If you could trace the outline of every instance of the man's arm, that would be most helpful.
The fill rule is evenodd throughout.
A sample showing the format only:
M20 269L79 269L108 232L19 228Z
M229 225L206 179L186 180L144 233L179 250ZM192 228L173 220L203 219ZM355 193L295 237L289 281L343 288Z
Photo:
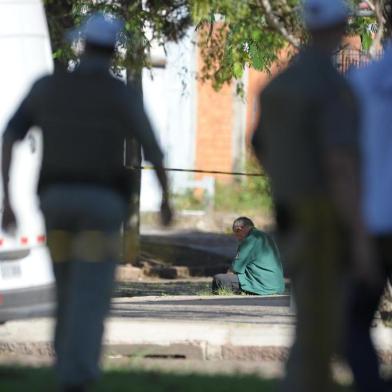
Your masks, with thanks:
M2 182L4 195L3 196L3 212L1 225L3 230L8 231L12 231L16 225L16 220L15 215L12 208L10 204L9 191L9 174L12 156L12 152L14 141L9 135L9 131L6 131L3 136L2 147Z
M25 137L28 131L33 124L33 119L30 102L32 93L30 92L23 101L8 124L2 138L2 167L1 171L2 175L2 182L4 195L3 196L3 212L1 225L3 230L8 231L14 230L16 223L15 215L10 202L9 187L9 177L13 147L16 141L21 140Z
M233 272L238 273L244 273L247 265L254 260L253 257L253 247L254 249L256 239L248 235L241 243L239 247L237 255L232 264L232 268Z
M162 224L166 226L170 224L172 220L173 216L172 210L170 204L169 190L167 177L164 169L162 165L153 165L159 182L162 190L162 195L161 208L160 210L161 214L161 218Z

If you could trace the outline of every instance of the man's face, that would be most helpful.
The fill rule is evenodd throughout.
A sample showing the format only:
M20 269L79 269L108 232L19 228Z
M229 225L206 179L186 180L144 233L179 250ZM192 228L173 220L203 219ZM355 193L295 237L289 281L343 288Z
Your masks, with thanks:
M249 227L244 226L240 225L237 225L233 227L233 233L235 237L238 241L242 241L248 234L251 228Z

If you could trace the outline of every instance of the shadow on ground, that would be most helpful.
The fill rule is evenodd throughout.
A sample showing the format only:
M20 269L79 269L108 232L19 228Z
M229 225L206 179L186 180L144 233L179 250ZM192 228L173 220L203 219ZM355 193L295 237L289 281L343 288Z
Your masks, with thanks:
M118 284L115 290L115 297L124 297L147 296L163 296L192 295L200 295L212 292L211 291L211 279L206 279L199 281L180 281L176 280L170 281L163 281L145 282L141 281L129 282Z
M165 280L123 282L117 284L114 296L117 297L129 297L152 296L195 296L193 295L202 296L211 295L211 288L212 278L200 278L196 279L180 280L163 281ZM286 283L286 289L285 294L289 294L289 284ZM220 296L219 298L224 302L221 303L227 303L228 300ZM238 300L246 301L247 295L244 296ZM215 301L219 302L218 297ZM262 305L262 300L259 304Z

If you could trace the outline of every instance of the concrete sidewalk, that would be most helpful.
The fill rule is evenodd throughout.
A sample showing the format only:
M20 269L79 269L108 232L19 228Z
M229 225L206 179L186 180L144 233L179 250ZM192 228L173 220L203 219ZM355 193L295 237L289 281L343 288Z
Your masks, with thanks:
M107 354L147 358L170 358L235 360L240 359L281 361L285 359L293 338L295 317L289 310L289 296L262 297L258 296L203 297L197 296L177 297L152 297L120 298L114 299L112 313L106 325L105 343ZM51 355L51 337L54 319L48 318L28 320L13 321L0 326L0 354L10 353L40 355ZM384 363L392 364L392 329L383 327L377 319L372 332L374 340Z

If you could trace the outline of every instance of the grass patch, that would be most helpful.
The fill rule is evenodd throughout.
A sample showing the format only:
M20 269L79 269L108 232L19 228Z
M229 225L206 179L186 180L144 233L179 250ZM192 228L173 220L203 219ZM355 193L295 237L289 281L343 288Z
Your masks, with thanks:
M273 208L273 204L269 180L267 176L258 176L250 177L235 177L228 183L217 181L215 187L215 193L213 203L214 211L225 212L241 211L242 214L249 215L271 215ZM207 210L209 202L206 197L195 193L193 190L189 190L184 193L172 195L173 204L177 210ZM252 155L246 162L244 171L250 173L261 173L260 167Z
M196 196L193 190L188 190L184 193L180 194L172 194L172 200L173 204L176 210L202 210L206 209L207 205L205 198L200 198Z
M217 295L222 296L231 296L236 294L232 291L232 290L224 288L219 288L217 292Z
M0 366L0 390L10 392L39 391L43 392L55 390L55 382L54 375L51 369L46 367L40 368L18 367L8 367Z
M155 372L131 372L131 373L120 371L107 373L100 387L96 391L129 391L130 386L134 392L180 392L184 391L191 392L197 392L201 391L206 392L226 392L230 390L239 390L243 388L251 390L258 390L263 392L276 391L276 381L270 380L262 380L255 376L230 376L184 375L179 375Z
M93 392L165 392L200 392L222 392L244 390L252 390L262 392L272 392L277 390L278 380L264 379L254 375L214 375L192 374L180 374L156 371L147 371L125 367L105 371L102 378L92 391ZM56 384L52 369L47 367L36 368L28 367L14 367L0 366L0 390L6 392L48 392L56 390ZM350 387L340 386L336 391L351 391Z
M199 291L198 291L196 295L201 296L210 296L212 295L212 291L211 288L207 288L203 289Z
M270 183L267 176L247 177L236 178L236 181L229 184L217 183L215 195L215 209L218 211L240 211L246 215L255 215L258 213L271 215L273 208L273 203L271 193ZM250 156L246 163L245 171L249 173L261 173L260 167L253 156Z
M107 370L100 381L92 391L101 392L107 391L116 392L128 391L139 392L180 392L184 391L191 392L225 392L231 390L239 390L241 389L256 390L263 392L275 391L276 385L276 380L263 380L256 376L197 375L195 374L187 375L153 371L147 371L127 369ZM54 391L56 386L54 376L52 370L48 368L10 367L0 367L0 390L10 392L23 391L36 392Z
M242 215L255 215L259 214L264 215L270 215L272 210L272 201L270 196L265 193L255 193L254 191L250 191L249 186L250 180L245 180L242 182L236 182L232 184L227 184L217 183L214 207L216 211L223 212L241 211Z
M139 392L200 392L222 392L244 390L250 390L262 392L272 392L278 389L278 380L264 379L254 375L241 375L237 374L229 375L178 374L165 372L136 370L125 367L120 369L111 369L104 372L103 376L91 392L126 392L130 391ZM38 368L24 367L10 367L0 366L0 390L6 392L50 392L55 391L57 386L52 369L47 367ZM336 390L350 392L351 388L342 386Z
M214 210L220 212L225 212L240 211L244 214L253 215L259 214L266 215L270 215L272 210L272 200L269 193L266 190L258 194L252 184L252 180L245 180L239 182L235 182L228 184L218 182L216 183L214 203ZM207 201L202 197L198 198L192 190L185 193L172 195L173 203L177 210L205 210L208 208Z

